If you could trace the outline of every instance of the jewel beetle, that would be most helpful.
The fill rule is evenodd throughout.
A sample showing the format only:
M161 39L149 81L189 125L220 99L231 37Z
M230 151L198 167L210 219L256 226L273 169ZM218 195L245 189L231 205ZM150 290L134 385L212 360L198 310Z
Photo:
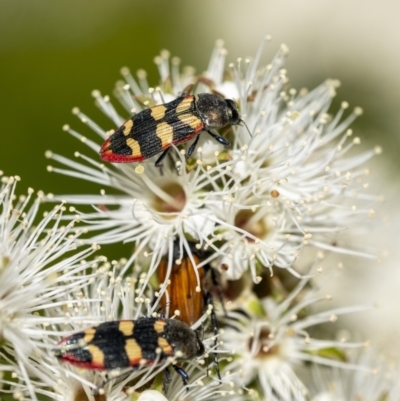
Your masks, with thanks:
M140 366L148 366L165 362L170 356L177 361L188 360L203 355L205 349L196 332L179 320L149 317L142 317L136 320L124 320L105 322L62 339L58 344L58 348L55 353L60 360L82 368L99 371L121 369L131 367L136 370ZM189 378L186 372L181 368L173 364L174 369L181 375L184 385Z
M158 168L172 146L184 143L195 137L195 142L188 148L187 157L192 155L197 145L200 133L206 130L216 141L225 146L230 146L229 141L211 131L229 125L239 125L242 121L236 103L230 99L225 99L215 94L206 93L195 95L185 93L173 101L148 108L136 114L126 121L105 141L100 150L101 158L107 162L118 163L132 163L139 162L161 153L155 164Z

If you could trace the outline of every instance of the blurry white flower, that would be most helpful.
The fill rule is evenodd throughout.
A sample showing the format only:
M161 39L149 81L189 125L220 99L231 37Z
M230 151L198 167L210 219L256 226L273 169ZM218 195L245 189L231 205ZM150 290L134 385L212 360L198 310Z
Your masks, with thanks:
M224 370L238 373L234 381L239 385L252 388L262 394L261 398L273 401L304 401L308 399L307 383L303 383L298 375L298 371L307 369L304 362L308 362L347 369L355 369L356 365L345 362L345 350L358 347L363 347L365 343L348 343L340 341L315 339L310 337L309 328L323 323L336 322L338 315L362 310L366 307L346 307L339 309L315 313L309 310L313 305L331 299L330 295L322 296L318 295L316 289L305 288L309 283L309 279L301 279L298 284L283 301L277 302L270 296L259 300L254 296L246 296L247 300L235 311L230 311L227 318L223 319L226 325L222 337L223 348L231 353L231 361Z
M168 400L163 394L156 390L144 390L137 399L137 401L168 401Z
M352 132L348 127L361 110L357 108L343 119L348 103L343 103L337 114L327 114L339 82L330 80L310 92L290 88L284 64L288 49L283 45L271 64L260 68L261 47L254 60L240 59L225 72L226 49L218 42L204 76L195 76L192 68L179 72L179 60L174 58L170 61L168 52L164 51L156 60L161 78L160 88L149 88L145 73L141 70L136 81L127 68L121 69L125 82L117 84L116 94L127 112L124 118L120 116L107 97L94 90L95 102L112 121L114 126L120 126L130 113L140 112L143 108L173 100L190 86L198 93L213 91L238 101L242 117L252 134L243 126L232 127L227 133L232 146L224 149L204 135L193 157L186 162L185 156L172 150L176 163L165 162L164 176L155 168L153 159L137 164L104 165L97 160L101 141L94 142L66 126L65 130L86 144L95 154L94 159L80 153L74 155L82 161L76 162L50 152L46 155L67 168L49 166L49 170L95 182L102 186L101 195L62 195L65 199L79 205L95 205L93 212L80 214L98 243L135 242L135 250L132 261L144 254L147 258L149 276L154 273L163 254L172 251L174 237L179 236L183 242L187 236L214 251L212 256L228 267L226 274L234 280L249 268L256 282L258 266L270 269L274 266L293 270L292 265L305 246L365 256L370 256L364 249L356 250L336 237L338 233L374 214L371 206L377 199L364 194L366 172L361 165L380 149L363 153L353 152L353 147L360 142L359 138L351 138ZM110 134L75 108L74 113L104 140ZM107 194L106 187L120 191L120 195Z
M398 379L399 375L399 366L397 366L382 355L378 354L375 349L368 348L359 352L349 354L350 361L360 367L350 372L333 368L315 366L313 370L313 380L310 385L312 401L395 401L400 399L400 387Z

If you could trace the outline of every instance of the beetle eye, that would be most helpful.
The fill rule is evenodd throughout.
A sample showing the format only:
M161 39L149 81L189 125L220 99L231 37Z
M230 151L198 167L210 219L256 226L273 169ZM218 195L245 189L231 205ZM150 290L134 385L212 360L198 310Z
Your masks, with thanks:
M240 118L239 111L238 111L236 103L233 100L229 99L225 99L226 102L228 106L229 114L229 124L235 125L240 123Z

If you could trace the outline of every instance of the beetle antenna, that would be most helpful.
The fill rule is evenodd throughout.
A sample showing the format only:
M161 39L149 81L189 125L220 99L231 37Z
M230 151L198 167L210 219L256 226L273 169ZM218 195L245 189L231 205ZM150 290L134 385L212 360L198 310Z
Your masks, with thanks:
M240 123L244 123L243 124L246 128L251 138L253 137L248 127L242 118L241 120L240 118Z

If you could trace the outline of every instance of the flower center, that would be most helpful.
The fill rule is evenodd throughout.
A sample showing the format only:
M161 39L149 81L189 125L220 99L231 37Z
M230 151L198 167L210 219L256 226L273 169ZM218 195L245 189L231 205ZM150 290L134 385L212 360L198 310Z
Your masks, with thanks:
M89 399L83 388L79 388L79 389L75 394L74 401L89 401ZM103 394L97 394L93 396L95 401L106 401L107 399L105 395Z
M279 345L271 345L271 333L269 329L265 327L260 330L258 338L252 337L249 340L248 344L250 352L254 352L254 357L260 359L269 357L278 354L279 350ZM253 347L257 347L254 350ZM254 345L255 341L257 343Z
M236 280L227 280L222 290L224 297L230 301L233 301L240 297L240 296L245 289L249 287L247 285L247 281L244 274L242 277Z
M250 210L241 210L236 214L234 222L235 226L246 231L253 236L259 238L265 238L268 233L268 228L266 222L265 216L257 212L254 212ZM254 242L254 238L247 237L248 242Z
M186 194L183 187L177 183L171 183L164 185L159 186L162 193L158 194L153 198L152 207L157 211L161 213L177 213L181 212L184 208L186 203ZM174 216L163 216L166 218L171 218Z
M273 275L271 276L270 270L265 270L258 273L261 278L260 282L256 284L253 284L252 290L260 300L266 297L272 297L277 300L281 300L285 298L288 294L294 290L298 283L299 279L285 269L279 268L272 266Z

